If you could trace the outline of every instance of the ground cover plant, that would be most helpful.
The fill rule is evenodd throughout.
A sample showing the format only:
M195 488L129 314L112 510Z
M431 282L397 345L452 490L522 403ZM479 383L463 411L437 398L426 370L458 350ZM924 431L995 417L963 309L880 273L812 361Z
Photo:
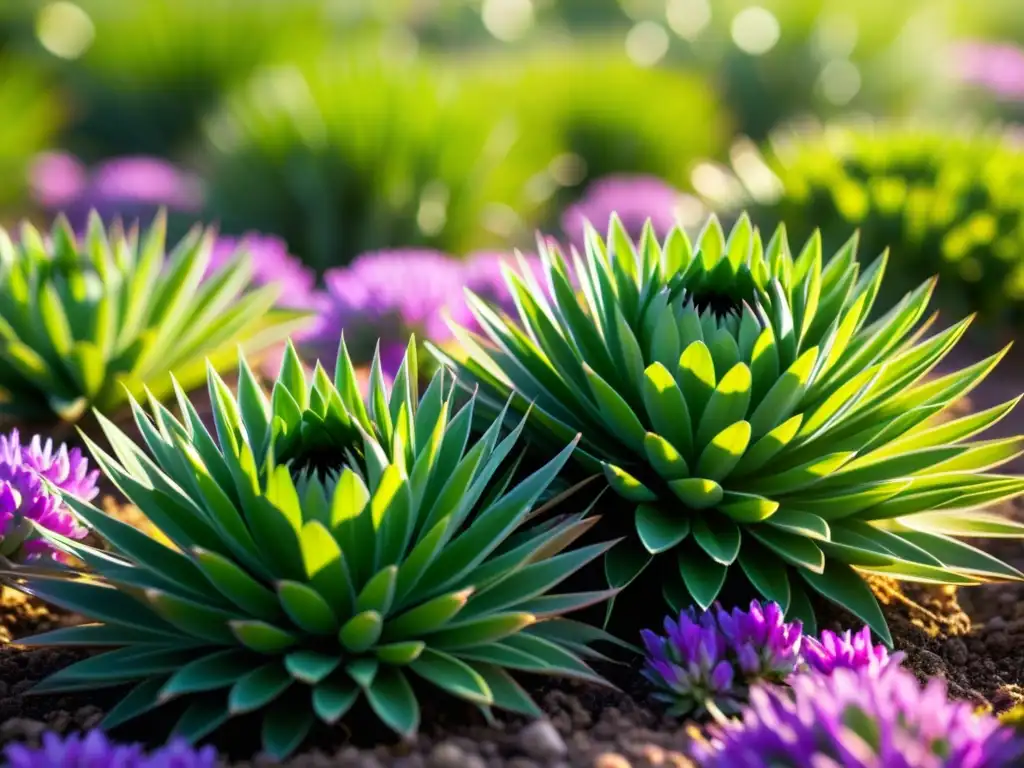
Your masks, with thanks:
M1017 570L959 540L957 536L1020 536L1024 528L980 508L1024 492L1022 479L987 472L1022 453L1021 438L969 440L1008 413L1017 400L944 424L935 418L985 377L1002 354L940 377L927 376L965 333L969 318L928 337L925 313L934 285L927 281L874 321L868 320L885 271L885 254L861 269L853 237L831 258L814 235L794 256L781 226L767 243L744 216L727 236L713 217L694 244L677 228L660 244L649 228L637 244L614 218L606 240L590 227L584 254L572 253L572 270L581 290L571 288L566 257L552 244L540 243L551 299L529 272L505 274L519 317L497 314L470 293L467 298L484 335L455 329L464 349L455 363L492 411L511 397L513 411L531 413L526 424L540 445L582 433L574 459L583 471L602 472L615 492L629 503L609 516L631 540L610 551L604 564L610 585L624 588L655 560L666 601L675 609L713 604L730 572L742 573L756 591L814 627L808 589L846 608L891 643L885 619L863 576L872 573L916 581L956 584L1022 578Z
M109 728L175 700L188 700L173 732L193 742L209 734L233 716L261 712L263 748L279 759L297 748L317 720L333 725L362 700L388 728L406 736L416 732L421 712L410 679L425 681L485 709L492 706L537 716L537 706L509 673L514 670L602 681L588 666L589 642L611 636L561 616L610 596L608 590L558 593L553 588L611 546L603 542L567 549L596 522L582 510L530 523L536 503L575 448L571 441L524 480L513 477L520 426L505 435L500 417L482 434L469 438L474 401L454 408L451 379L440 370L420 398L413 341L389 395L376 361L369 405L364 407L344 345L333 382L320 366L308 381L291 346L269 396L243 361L236 396L211 368L208 377L216 434L210 434L179 387L177 391L183 422L154 400L151 415L130 399L143 448L103 417L99 419L115 456L86 440L102 472L168 537L168 547L70 494L64 501L110 543L107 553L38 526L35 533L85 566L62 571L21 565L5 571L4 582L97 621L21 640L26 644L115 647L52 674L35 691L66 691L138 683L103 720Z
M980 130L945 131L936 127L884 122L876 123L838 123L778 130L762 150L742 140L734 151L733 183L721 185L722 194L708 197L715 210L747 210L757 224L767 229L783 221L796 237L803 238L820 228L827 247L838 248L855 227L861 234L862 252L869 259L886 247L892 251L890 284L901 291L934 274L940 275L939 291L944 306L953 311L977 312L993 323L1019 322L1024 290L1024 263L1021 259L1024 229L1019 192L1024 175L1018 138L999 125Z

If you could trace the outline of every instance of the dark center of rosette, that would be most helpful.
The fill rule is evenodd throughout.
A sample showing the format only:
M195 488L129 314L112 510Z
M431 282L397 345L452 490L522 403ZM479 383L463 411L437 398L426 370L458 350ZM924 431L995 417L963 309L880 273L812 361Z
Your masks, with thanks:
M687 283L685 295L685 301L696 309L702 315L710 314L719 322L741 319L746 310L756 308L760 300L760 293L749 270L744 267L734 272L726 262L721 262L719 267L709 273L701 273Z
M294 479L314 480L331 485L347 466L364 475L363 441L357 430L349 429L337 424L324 424L308 425L304 424L298 439L284 441L277 454L278 461L287 465Z
M700 314L711 313L716 319L721 320L731 317L740 317L743 311L744 301L726 293L710 292L691 296L691 303Z

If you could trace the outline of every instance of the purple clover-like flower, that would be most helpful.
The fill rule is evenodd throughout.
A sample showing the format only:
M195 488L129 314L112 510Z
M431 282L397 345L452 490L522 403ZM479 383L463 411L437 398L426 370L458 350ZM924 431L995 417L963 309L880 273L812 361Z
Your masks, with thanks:
M43 735L41 747L35 748L17 744L7 746L3 752L9 768L214 768L218 763L218 756L213 747L194 748L182 739L175 739L163 747L147 754L141 744L119 744L110 740L102 731L96 729L83 736L77 733L64 738L50 731Z
M583 196L565 211L562 218L562 228L573 244L582 248L585 221L589 221L599 232L607 231L613 213L617 213L630 237L639 240L646 222L649 218L658 238L664 238L676 223L677 208L682 194L669 184L654 176L614 175L599 179L589 186Z
M713 609L699 614L692 608L680 614L678 620L667 617L664 623L667 638L648 630L640 632L648 654L643 673L657 688L654 698L669 704L669 713L674 715L701 714L706 712L729 714L738 712L752 684L760 681L783 682L797 669L802 637L801 622L784 623L782 609L775 602L764 605L753 601L748 612L737 609L729 612L716 605Z
M911 673L894 664L877 673L868 668L835 670L832 675L800 674L791 678L791 689L767 685L755 686L741 720L711 726L709 739L696 739L691 754L701 768L877 768L1010 768L1024 761L1024 742L990 715L977 715L969 703L949 701L944 681L933 678L923 689Z
M10 558L34 559L49 555L59 556L47 541L33 536L32 523L69 538L82 539L88 531L79 524L58 493L46 484L88 501L97 495L98 470L89 470L88 463L78 448L69 449L63 444L55 448L53 440L44 441L37 435L26 445L22 445L17 429L6 436L0 436L0 555Z
M849 629L840 635L828 630L822 631L820 639L809 636L805 637L802 655L809 669L822 674L831 674L839 668L855 669L864 669L875 675L891 664L899 665L905 655L901 652L890 654L885 645L872 645L870 628L866 627L854 634Z
M326 296L318 328L308 342L326 366L335 357L342 331L355 365L370 363L379 337L382 369L386 375L393 376L400 365L411 334L440 343L448 339L451 334L440 313L463 283L460 264L442 253L426 250L401 249L364 254L345 267L328 270L324 277Z

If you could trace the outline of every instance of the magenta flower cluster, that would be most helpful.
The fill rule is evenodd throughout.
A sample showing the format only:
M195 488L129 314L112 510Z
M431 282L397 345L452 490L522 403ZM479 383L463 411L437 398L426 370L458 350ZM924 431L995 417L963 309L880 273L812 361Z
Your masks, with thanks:
M617 214L631 237L638 240L649 219L658 238L665 238L677 221L677 211L682 195L679 191L661 179L653 176L635 175L613 175L599 179L590 185L580 199L566 210L562 217L562 229L574 245L581 249L583 243L584 223L588 222L599 231L607 231L613 212Z
M869 673L875 674L891 664L900 665L904 656L900 651L890 654L886 646L879 644L872 644L870 628L864 626L857 634L847 629L844 633L839 634L826 630L821 633L820 638L805 635L802 654L808 670L824 674L831 674L839 668L855 669L864 669Z
M911 672L892 664L877 672L867 665L858 669L840 668L829 675L801 674L792 677L791 688L758 685L750 692L750 702L740 720L712 725L707 739L695 741L691 755L701 768L926 768L1009 768L1023 764L1024 742L990 715L977 715L969 703L949 701L944 681L933 678L923 689Z
M736 714L746 699L750 686L756 682L784 682L797 668L803 636L801 622L785 623L782 609L775 603L761 604L754 600L747 612L735 608L731 613L718 606L699 614L692 608L680 614L679 619L665 618L666 637L644 629L641 634L647 653L643 674L656 688L655 698L669 705L669 713L675 715L700 715L708 711L717 714Z
M119 744L112 741L100 730L94 730L85 735L75 734L63 738L52 732L43 734L41 747L35 748L22 745L10 745L5 748L4 754L8 768L214 768L218 763L218 757L214 748L209 746L196 750L181 738L173 740L163 747L147 754L141 744Z
M327 366L332 365L342 331L351 355L357 364L369 364L379 339L382 370L387 376L394 376L401 362L410 334L440 344L450 341L452 336L446 317L471 330L479 330L465 303L464 289L468 288L500 311L513 314L515 307L501 273L502 262L514 263L513 257L495 253L472 254L463 262L434 250L398 249L364 254L345 267L328 270L324 275L325 291L319 324L306 347ZM539 259L532 255L526 260L536 276L542 275Z
M198 177L158 157L142 156L128 156L113 158L89 169L74 156L64 153L44 153L37 157L30 172L30 189L36 202L51 213L63 212L76 232L84 231L90 210L96 210L105 221L117 217L126 221L149 220L161 207L173 212L194 214L200 210L204 201L202 183Z
M89 501L97 495L98 470L89 470L88 462L78 448L68 449L66 445L55 446L52 440L44 441L37 435L27 444L22 443L17 429L7 435L0 435L0 551L5 557L31 559L54 554L53 548L45 540L31 536L34 524L69 538L80 539L88 533L77 521L60 496L61 491Z
M956 64L957 74L962 82L983 88L999 98L1010 100L1024 99L1024 49L1012 44L1000 44L984 42L967 42L959 44L953 52L952 59Z
M728 612L716 604L711 610L698 614L693 607L675 619L665 618L666 637L647 630L641 632L647 655L643 675L656 686L655 698L669 705L669 712L676 715L701 714L707 711L735 714L746 699L751 686L757 683L786 683L794 673L807 671L828 674L840 669L863 669L874 675L890 665L900 665L903 653L891 653L884 645L872 643L868 626L856 633L849 631L839 634L826 630L818 637L803 634L801 621L785 622L783 609L775 602L761 603L754 600L746 611L738 608Z

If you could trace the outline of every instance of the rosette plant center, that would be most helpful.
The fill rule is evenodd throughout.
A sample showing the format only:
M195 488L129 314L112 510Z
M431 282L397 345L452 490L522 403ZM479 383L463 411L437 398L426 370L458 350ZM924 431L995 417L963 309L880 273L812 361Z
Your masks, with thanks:
M236 396L211 368L208 384L216 429L211 435L179 387L180 420L154 400L150 414L130 399L143 448L101 416L100 421L115 457L88 441L98 466L174 545L165 545L70 495L66 502L110 544L105 552L52 532L40 531L52 544L83 563L67 572L20 566L6 571L3 580L26 592L97 620L26 639L29 644L108 646L113 648L54 673L34 690L63 691L136 683L102 723L106 729L173 701L185 699L173 731L192 742L236 715L259 712L265 751L279 759L298 747L316 721L332 725L364 702L391 729L406 736L417 730L421 712L412 683L428 683L488 711L492 706L538 716L538 708L510 674L511 669L600 680L583 660L596 654L587 644L608 635L562 617L563 613L607 598L610 592L554 593L561 581L609 548L605 542L568 550L595 522L579 512L548 516L534 506L575 448L569 440L540 469L520 480L516 473L521 425L506 434L500 416L479 436L470 438L474 401L454 409L452 377L439 370L420 398L413 341L389 394L383 386L379 358L374 365L368 407L361 400L352 363L343 343L333 381L319 364L309 382L292 347L288 346L279 376L268 396L242 359Z
M22 227L17 241L0 229L0 413L22 420L29 419L76 421L91 406L110 414L125 403L126 391L141 396L145 387L159 399L171 394L171 371L186 390L204 382L207 358L219 369L234 364L239 346L253 355L282 340L305 321L305 313L273 309L278 290L272 285L248 291L251 268L244 253L204 278L214 245L214 232L196 228L169 253L165 253L165 218L162 214L143 235L116 226L107 231L97 215L91 215L87 234L78 239L64 219L59 217L47 239L29 224Z
M756 591L814 627L808 588L847 608L889 642L885 620L862 575L875 574L927 582L961 584L1022 577L1018 571L964 543L957 536L1021 536L1024 528L980 508L1022 492L1022 479L987 472L1022 452L1021 438L971 440L1010 411L1017 400L949 422L942 412L984 378L1002 354L943 376L929 375L967 330L969 319L930 335L925 313L934 284L927 281L874 321L868 319L885 271L885 253L861 270L854 237L828 259L816 235L794 256L781 226L766 244L744 216L727 237L713 217L694 244L677 228L659 243L649 226L637 244L614 218L606 240L588 227L584 254L572 253L574 290L565 256L554 245L539 243L548 284L546 291L527 270L505 272L519 318L498 314L470 293L467 298L484 336L457 329L464 350L459 362L466 380L479 385L480 400L496 412L510 395L513 410L530 411L528 427L539 446L583 434L575 459L586 471L603 472L614 491L629 503L611 513L631 536L605 558L606 575L615 588L629 584L654 561L670 607L711 606L730 573L743 576Z

